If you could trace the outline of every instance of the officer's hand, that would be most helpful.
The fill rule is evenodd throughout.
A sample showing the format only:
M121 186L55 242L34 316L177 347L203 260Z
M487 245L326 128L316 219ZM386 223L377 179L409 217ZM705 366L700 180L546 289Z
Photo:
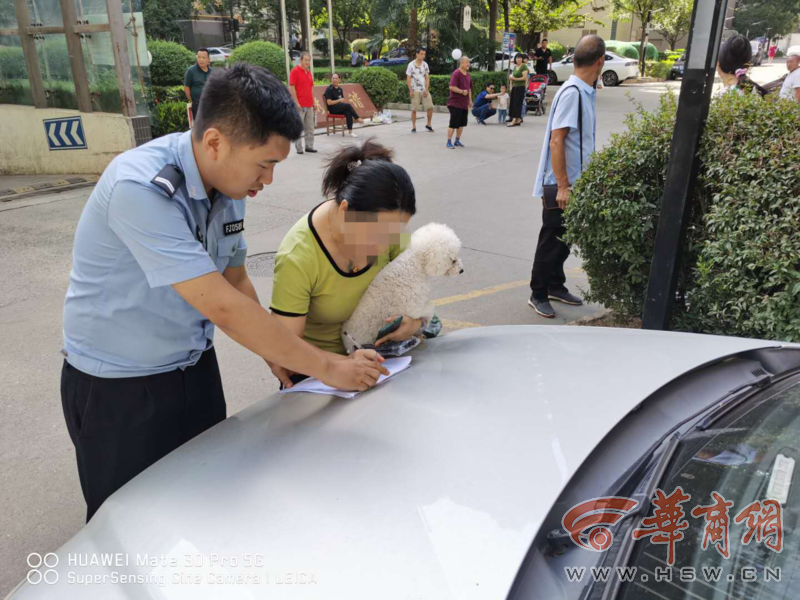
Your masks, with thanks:
M326 384L341 390L352 391L364 391L374 386L381 374L388 375L388 370L380 364L386 360L373 350L359 350L348 357L333 361L329 369L329 374L321 380Z
M563 188L559 187L557 195L556 200L560 209L563 210L565 209L570 198L570 188L566 187Z
M273 374L281 383L283 387L287 389L293 387L293 383L290 378L295 373L284 368L279 365L266 361L269 367Z

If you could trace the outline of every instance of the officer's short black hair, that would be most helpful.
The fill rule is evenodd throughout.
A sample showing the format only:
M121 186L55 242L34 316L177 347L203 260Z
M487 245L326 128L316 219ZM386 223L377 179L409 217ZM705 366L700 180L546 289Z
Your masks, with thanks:
M287 87L266 68L238 62L231 67L212 70L204 87L193 131L194 140L201 140L206 130L213 127L217 128L236 143L242 143L254 146L265 145L272 135L280 135L292 141L299 139L304 129L299 113Z

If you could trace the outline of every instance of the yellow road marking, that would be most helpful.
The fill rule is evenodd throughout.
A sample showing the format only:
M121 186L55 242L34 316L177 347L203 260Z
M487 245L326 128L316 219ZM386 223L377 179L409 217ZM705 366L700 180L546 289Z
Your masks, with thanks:
M529 280L520 280L473 291L468 293L441 298L433 301L434 306L441 306L472 299L496 293L529 285ZM576 267L564 270L567 273L579 273L583 272L582 268Z
M529 280L518 280L520 281L511 282L477 290L464 294L456 295L432 301L435 306L441 306L472 299L506 290L522 287L529 284Z
M482 327L482 325L474 323L462 321L447 319L441 319L442 324L444 329L451 330L456 330L460 329L469 328Z
M34 191L34 188L29 186L23 186L25 187L15 188L14 187L14 191L19 194L31 191Z

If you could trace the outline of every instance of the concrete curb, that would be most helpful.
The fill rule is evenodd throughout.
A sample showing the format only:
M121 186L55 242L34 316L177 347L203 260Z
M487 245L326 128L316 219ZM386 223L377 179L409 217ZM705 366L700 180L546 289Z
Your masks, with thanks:
M394 110L398 110L411 111L411 104L405 103L387 103L386 109ZM434 105L434 113L443 113L447 114L449 111L446 106ZM426 112L424 111L417 111L420 112Z
M83 177L69 177L65 179L28 186L10 189L0 189L0 203L48 194L57 193L73 190L96 185L100 176L87 176Z
M591 323L600 319L608 315L612 312L610 309L604 308L598 312L590 315L586 315L575 320L570 322L566 323L567 326L580 325Z

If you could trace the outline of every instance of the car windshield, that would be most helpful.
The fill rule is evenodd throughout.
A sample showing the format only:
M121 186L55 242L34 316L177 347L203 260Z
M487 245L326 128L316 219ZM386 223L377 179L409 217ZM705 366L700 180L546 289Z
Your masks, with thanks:
M704 431L696 429L683 438L659 486L655 499L664 509L651 505L638 530L655 527L675 530L662 539L675 538L673 543L662 543L657 534L643 533L636 544L627 566L636 569L632 582L623 584L617 597L629 600L644 598L686 598L712 600L727 598L777 598L794 597L792 584L797 574L795 557L800 556L800 537L794 538L800 507L800 497L791 493L796 460L800 459L800 382L776 392L766 391L737 410L721 418Z

